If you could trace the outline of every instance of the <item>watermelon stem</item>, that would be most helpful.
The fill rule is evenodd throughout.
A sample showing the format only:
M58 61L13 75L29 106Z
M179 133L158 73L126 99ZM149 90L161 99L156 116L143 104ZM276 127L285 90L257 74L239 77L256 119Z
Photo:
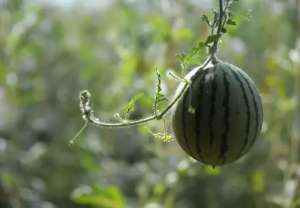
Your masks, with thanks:
M218 27L216 37L218 37L214 40L213 44L210 49L211 54L213 58L214 58L217 51L218 43L219 40L221 36L222 24L223 17L224 15L223 4L222 0L219 0L219 6L218 23Z
M226 31L225 24L233 25L237 24L231 19L230 20L231 15L230 11L232 7L232 5L234 1L232 0L225 0L225 3L223 3L223 0L219 0L219 12L214 11L214 20L210 27L211 27L211 33L206 42L208 45L210 55L214 63L215 61L216 63L216 54L218 50L218 45L220 38L221 40L222 35L226 33ZM215 34L215 28L217 24L217 30Z
M83 119L87 122L99 127L114 128L122 128L126 127L139 125L147 123L154 120L161 120L171 109L180 99L185 92L186 92L190 85L190 81L188 78L184 78L179 80L183 83L183 87L180 90L175 96L173 100L160 112L159 113L157 112L150 116L136 120L124 120L120 122L112 123L114 122L107 122L103 121L99 118L94 115L94 111L92 107L91 100L91 94L88 90L83 90L80 94L79 98L80 102L80 108L82 116ZM198 67L198 70L204 69L211 61L210 57L209 59L208 59L204 62L202 66Z

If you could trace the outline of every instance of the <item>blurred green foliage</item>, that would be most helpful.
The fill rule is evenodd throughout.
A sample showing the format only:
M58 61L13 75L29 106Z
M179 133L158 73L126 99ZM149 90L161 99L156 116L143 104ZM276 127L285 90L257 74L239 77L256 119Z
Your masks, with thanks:
M65 208L84 207L107 208L138 207L152 208L245 207L274 207L295 208L300 206L300 105L300 22L298 0L242 0L234 10L236 26L231 26L222 41L219 57L241 67L255 80L263 98L265 120L262 135L250 152L236 163L222 167L212 168L196 162L187 157L175 142L165 143L154 137L152 132L165 132L161 122L153 122L145 126L114 130L89 127L74 145L69 147L69 141L83 124L78 107L78 94L81 89L90 89L93 95L94 106L103 119L110 120L116 112L122 112L128 100L141 91L144 95L134 104L134 111L129 114L130 120L152 113L156 82L156 69L161 70L161 89L168 97L172 96L178 83L163 76L168 69L175 70L180 75L184 75L192 66L185 69L181 68L178 55L190 51L199 41L205 41L208 33L206 22L201 20L201 15L208 14L217 5L217 1L199 0L170 0L156 1L138 0L50 1L0 0L0 208ZM205 52L191 63L201 63L205 58ZM170 118L165 123L170 134Z

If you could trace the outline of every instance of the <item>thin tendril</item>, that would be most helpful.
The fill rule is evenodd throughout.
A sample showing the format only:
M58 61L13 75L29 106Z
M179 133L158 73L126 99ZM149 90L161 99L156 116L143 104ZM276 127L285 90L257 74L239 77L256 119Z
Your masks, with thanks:
M86 120L84 124L85 125L83 125L73 138L69 141L69 145L72 146L82 133L87 127L88 126L88 122Z

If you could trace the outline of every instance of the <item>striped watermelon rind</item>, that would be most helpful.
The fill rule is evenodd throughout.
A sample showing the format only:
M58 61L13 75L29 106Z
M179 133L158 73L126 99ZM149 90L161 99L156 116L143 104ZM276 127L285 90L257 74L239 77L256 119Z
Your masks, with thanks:
M197 71L192 71L193 74L188 74L187 77L191 82L190 86L183 96L178 102L173 115L173 128L176 139L184 151L193 158L204 163L212 165L221 165L233 162L247 153L252 147L262 128L263 116L263 112L261 98L255 84L249 76L238 67L228 63L218 61L217 63L211 64L204 68Z

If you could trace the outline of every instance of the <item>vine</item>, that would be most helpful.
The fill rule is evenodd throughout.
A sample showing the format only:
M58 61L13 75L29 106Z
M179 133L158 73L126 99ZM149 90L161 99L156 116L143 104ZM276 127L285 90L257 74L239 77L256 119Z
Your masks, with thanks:
M180 82L177 92L171 102L161 111L158 110L159 103L167 101L166 97L163 95L161 87L161 74L156 70L157 79L157 83L154 103L153 106L153 114L144 118L136 120L129 120L126 118L122 118L119 113L114 116L120 121L116 122L106 122L95 116L91 101L91 93L87 90L81 91L79 97L80 102L79 103L82 117L85 122L83 126L76 135L70 142L72 145L76 139L90 123L98 127L115 128L119 128L139 125L147 123L154 120L163 120L165 133L162 136L160 133L156 134L152 134L162 138L169 139L168 135L166 133L165 122L164 117L188 89L191 81L188 77L182 78L172 72L168 72L170 77ZM216 56L218 48L219 41L223 34L227 32L226 25L236 25L232 18L231 10L233 3L239 0L219 0L219 11L213 11L213 16L212 20L206 15L202 15L201 18L207 25L210 29L210 33L204 42L199 42L196 47L194 47L186 54L181 54L178 56L182 67L186 67L186 64L189 63L191 58L200 53L203 49L207 49L209 55L202 65L197 67L197 70L203 70L210 62L214 63L218 61ZM128 104L125 111L127 113L134 109L134 105L139 96L135 96Z

